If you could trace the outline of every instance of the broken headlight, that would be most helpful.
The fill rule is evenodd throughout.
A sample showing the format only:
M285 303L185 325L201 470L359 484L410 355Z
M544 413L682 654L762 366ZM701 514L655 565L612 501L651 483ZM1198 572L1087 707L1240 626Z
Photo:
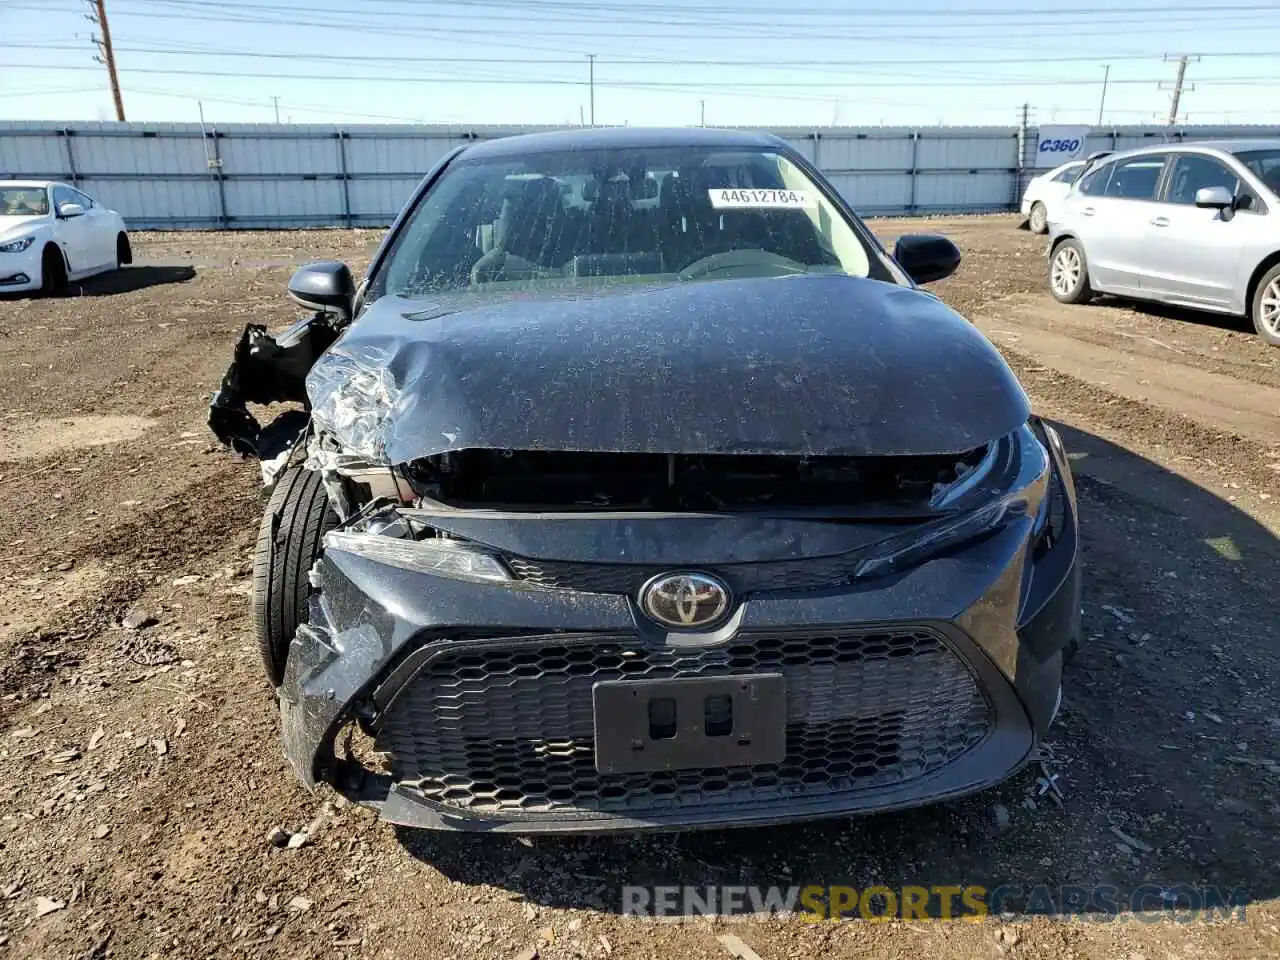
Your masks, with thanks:
M332 435L347 453L358 455L373 464L387 464L386 443L392 417L399 391L389 370L374 357L357 357L338 348L329 350L318 359L306 378L307 393L312 406L313 420L319 429Z
M325 535L326 550L339 550L396 567L456 579L494 583L511 581L511 576L495 557L466 543L445 539L411 540L379 533L359 533L336 531Z
M1028 518L1033 506L1038 516L1046 499L1050 465L1046 449L1029 427L1024 426L996 443L971 473L959 477L951 489L940 491L933 501L956 506L951 514L902 536L893 538L880 544L880 552L864 561L856 571L859 578L875 577L906 569L1002 529L1009 522Z

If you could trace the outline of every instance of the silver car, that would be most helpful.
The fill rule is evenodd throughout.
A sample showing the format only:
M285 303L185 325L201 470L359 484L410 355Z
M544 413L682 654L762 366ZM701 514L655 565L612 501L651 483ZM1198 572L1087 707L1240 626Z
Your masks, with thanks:
M1050 214L1049 286L1054 298L1065 303L1082 303L1096 293L1106 293L1249 317L1263 340L1280 347L1280 140L1243 140L1160 145L1114 154L1090 166Z

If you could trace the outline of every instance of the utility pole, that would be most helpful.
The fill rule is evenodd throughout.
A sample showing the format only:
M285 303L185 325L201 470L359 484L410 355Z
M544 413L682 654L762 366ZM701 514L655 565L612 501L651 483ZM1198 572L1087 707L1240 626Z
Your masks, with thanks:
M1099 107L1098 120L1097 124L1100 128L1103 123L1103 117L1110 70L1110 64L1104 65L1104 77Z
M1199 56L1180 55L1176 57L1178 66L1176 76L1172 90L1172 101L1167 123L1171 126L1178 122L1178 110L1184 89L1194 90L1194 86L1187 88L1184 84L1187 65L1192 60L1199 61ZM1164 60L1168 62L1176 58L1166 54ZM1161 84L1162 90L1165 85Z
M594 66L596 55L594 54L587 55L589 63L589 114L590 124L593 128L595 124L594 97Z
M705 99L700 99L700 126L706 127L706 122Z
M280 123L279 100L279 95L272 95L276 125Z
M93 36L92 41L98 48L101 56L95 56L95 60L106 65L109 75L117 121L124 122L126 118L121 91L118 78L107 15L105 8L105 0L88 0L90 7L90 14L85 17L101 29L102 37Z

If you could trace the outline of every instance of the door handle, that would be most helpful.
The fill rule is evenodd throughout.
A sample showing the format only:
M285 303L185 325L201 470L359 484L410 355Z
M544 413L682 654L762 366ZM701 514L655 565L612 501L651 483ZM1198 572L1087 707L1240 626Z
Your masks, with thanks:
M1093 216L1095 213L1095 209L1092 207L1085 207L1081 212L1083 216Z
M1170 222L1167 217L1160 216L1154 218L1150 221L1151 225L1159 227L1167 227Z

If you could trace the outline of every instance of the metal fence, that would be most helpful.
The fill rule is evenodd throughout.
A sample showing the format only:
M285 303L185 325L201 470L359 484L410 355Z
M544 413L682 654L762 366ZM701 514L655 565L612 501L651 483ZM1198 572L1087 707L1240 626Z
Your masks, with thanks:
M134 228L250 228L388 225L423 174L457 144L555 128L367 125L338 128L319 125L236 124L211 127L186 123L61 123L0 121L0 176L63 180L77 186L124 215ZM1005 127L861 128L773 129L816 164L859 212L869 215L918 215L934 213L979 213L1014 209L1029 170L1024 144L1035 139L1035 128ZM1271 129L1241 127L1121 127L1091 132L1087 149L1118 149L1158 140L1275 135Z

